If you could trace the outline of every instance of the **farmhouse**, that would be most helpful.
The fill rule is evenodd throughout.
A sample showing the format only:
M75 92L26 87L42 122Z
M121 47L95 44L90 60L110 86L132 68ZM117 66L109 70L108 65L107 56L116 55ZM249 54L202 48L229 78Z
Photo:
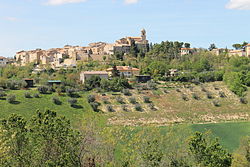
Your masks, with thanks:
M84 82L89 79L93 76L100 76L98 77L108 79L109 77L109 76L108 72L104 71L83 71L85 72L81 72L80 76L80 80L82 83L86 83Z
M181 56L192 54L194 51L193 49L189 48L181 48Z
M130 77L134 76L138 76L140 73L140 69L131 67L129 66L116 66L116 67L120 74L122 77L122 75L129 78ZM112 74L113 68L109 68L108 70L107 68L107 71L109 74L110 77Z

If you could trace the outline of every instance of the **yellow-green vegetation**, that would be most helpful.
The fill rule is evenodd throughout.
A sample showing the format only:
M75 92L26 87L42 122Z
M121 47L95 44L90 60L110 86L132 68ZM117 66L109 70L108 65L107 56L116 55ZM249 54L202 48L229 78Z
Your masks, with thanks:
M53 111L56 111L59 115L64 116L71 121L74 127L76 127L80 126L85 114L91 113L93 112L91 106L88 104L86 96L89 94L87 93L79 93L80 97L78 98L77 99L77 103L76 107L71 107L68 101L69 97L65 95L60 96L56 93L48 94L39 94L39 98L33 97L38 93L37 90L13 90L9 91L6 91L7 96L10 95L15 95L16 97L14 104L8 103L5 99L6 97L2 99L0 99L0 107L1 105L0 112L0 119L7 118L12 114L14 113L20 115L21 115L27 118L31 118L36 112L37 110L44 111L45 109L49 109ZM53 97L57 97L61 102L62 103L58 105L54 103L53 103ZM30 92L31 98L26 98L25 95L26 92Z
M137 89L130 90L131 96L127 96L122 93L108 93L104 94L100 93L95 93L97 101L101 104L100 109L108 116L110 124L117 125L167 125L175 123L214 123L232 121L249 121L249 112L250 104L244 104L240 102L240 98L230 91L223 82L216 82L199 85L186 85L175 83L167 83L161 83L157 90L135 90ZM144 97L149 97L150 103L144 103ZM143 110L137 111L136 109L136 105L140 105ZM245 97L246 101L250 101L250 93ZM130 102L131 98L135 99L136 103L134 104ZM112 106L113 111L109 110ZM122 102L118 101L122 98ZM151 108L152 105L154 109Z

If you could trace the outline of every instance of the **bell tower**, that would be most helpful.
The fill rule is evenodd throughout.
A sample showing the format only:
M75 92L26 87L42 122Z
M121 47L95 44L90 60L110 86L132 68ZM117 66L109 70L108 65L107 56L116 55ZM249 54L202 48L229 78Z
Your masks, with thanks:
M141 30L141 35L142 41L146 41L146 30L144 29Z

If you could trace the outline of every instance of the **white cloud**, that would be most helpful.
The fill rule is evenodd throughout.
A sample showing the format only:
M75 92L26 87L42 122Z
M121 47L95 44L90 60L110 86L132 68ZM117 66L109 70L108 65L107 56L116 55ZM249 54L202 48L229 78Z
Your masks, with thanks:
M71 3L77 3L84 2L87 0L47 0L49 1L45 4L50 5L61 5Z
M19 20L15 17L6 17L3 19L9 21L14 22Z
M139 2L139 0L125 0L125 3L128 4L134 4Z
M250 10L250 0L230 0L230 1L226 6L226 8L231 9L246 10Z

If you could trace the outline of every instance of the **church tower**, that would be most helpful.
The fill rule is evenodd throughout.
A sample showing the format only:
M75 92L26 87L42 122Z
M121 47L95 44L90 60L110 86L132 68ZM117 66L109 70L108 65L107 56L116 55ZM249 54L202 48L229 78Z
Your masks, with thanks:
M146 41L146 31L147 30L143 29L141 31L141 37L143 42Z

